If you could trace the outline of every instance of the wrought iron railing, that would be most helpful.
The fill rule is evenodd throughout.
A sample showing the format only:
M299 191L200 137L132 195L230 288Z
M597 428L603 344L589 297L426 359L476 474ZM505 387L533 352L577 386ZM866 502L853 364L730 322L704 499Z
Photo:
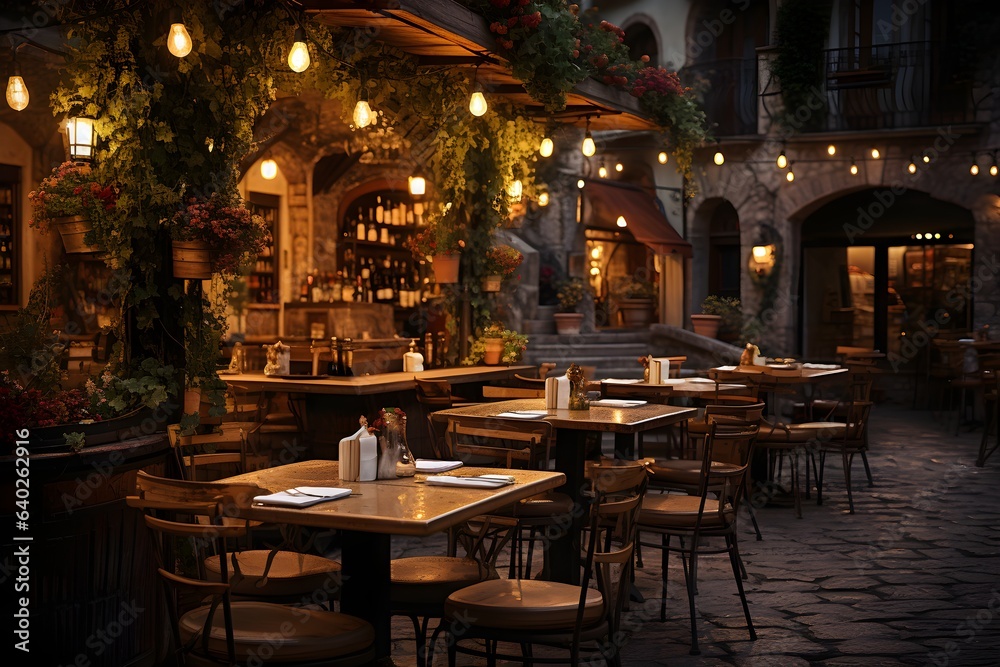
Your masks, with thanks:
M709 123L714 126L712 131L715 136L729 136L757 134L757 59L732 58L699 63L687 66L680 73L684 84L693 88L699 95Z

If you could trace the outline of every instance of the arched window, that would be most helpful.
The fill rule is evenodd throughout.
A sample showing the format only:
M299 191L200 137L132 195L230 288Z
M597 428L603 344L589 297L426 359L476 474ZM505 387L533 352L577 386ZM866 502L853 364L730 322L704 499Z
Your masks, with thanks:
M649 66L658 66L660 57L657 37L650 25L641 20L628 24L625 30L625 44L633 58L637 59L644 55L649 56Z

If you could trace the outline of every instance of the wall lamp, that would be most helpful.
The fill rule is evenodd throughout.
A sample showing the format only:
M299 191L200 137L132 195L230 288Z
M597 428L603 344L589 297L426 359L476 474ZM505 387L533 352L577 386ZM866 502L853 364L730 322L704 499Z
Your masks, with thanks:
M66 127L68 142L68 152L71 160L79 162L89 162L93 160L96 151L97 135L94 126L94 119L85 117L69 117L66 122Z
M763 245L755 245L752 249L749 264L749 268L752 274L758 277L763 278L769 276L775 267L776 261L776 247L774 243Z

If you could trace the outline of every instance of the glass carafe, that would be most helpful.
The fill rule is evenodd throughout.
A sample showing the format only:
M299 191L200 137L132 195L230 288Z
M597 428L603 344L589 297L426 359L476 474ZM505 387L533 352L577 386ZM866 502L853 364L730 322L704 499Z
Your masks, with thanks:
M380 459L378 469L378 478L385 479L413 476L416 471L415 460L408 446L406 436L406 414L398 408L382 408L380 415L380 434L379 438L380 452Z

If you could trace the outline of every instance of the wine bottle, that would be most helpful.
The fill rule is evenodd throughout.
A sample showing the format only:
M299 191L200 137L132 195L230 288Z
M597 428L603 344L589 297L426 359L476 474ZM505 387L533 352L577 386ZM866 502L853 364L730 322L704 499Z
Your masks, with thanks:
M358 207L358 216L356 226L356 238L359 240L366 240L366 228L361 207Z
M375 211L375 222L382 225L385 221L385 209L382 204L382 200L381 196L377 196L377 205Z

